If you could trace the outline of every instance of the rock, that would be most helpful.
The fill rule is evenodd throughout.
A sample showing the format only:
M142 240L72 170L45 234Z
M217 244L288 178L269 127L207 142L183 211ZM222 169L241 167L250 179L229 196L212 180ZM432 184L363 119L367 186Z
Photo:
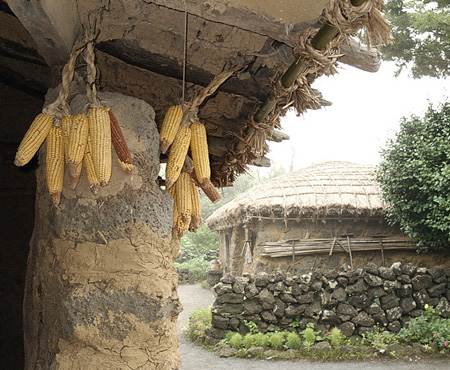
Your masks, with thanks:
M269 281L269 283L275 283L276 281L276 277L274 273L269 273L268 277Z
M405 297L407 298L402 298L400 301L400 306L405 314L411 311L417 307L417 305L415 301L412 297Z
M222 330L227 330L229 329L228 324L229 326L229 318L223 317L222 316L217 314L213 314L212 317L211 321L211 325L215 328L224 329Z
M275 299L275 303L273 311L274 314L279 318L283 317L285 315L286 303L285 303L280 299L277 296Z
M353 294L362 293L366 291L367 290L367 286L364 281L365 280L361 278L357 280L356 283L347 286L346 289L347 294L351 295Z
M403 283L411 284L411 280L412 281L410 276L405 274L403 274L399 276L398 275L397 280Z
M388 322L386 315L384 311L381 311L381 312L373 314L372 317L374 320L376 324L376 325L381 327L383 326L387 326Z
M351 337L354 333L355 329L355 325L351 322L347 321L338 326L338 327L341 331L346 337Z
M266 286L269 282L269 274L268 274L265 272L257 272L255 276L255 285L259 287Z
M397 295L400 297L407 297L412 295L412 284L403 284L397 291Z
M340 320L344 321L348 321L353 317L357 315L357 312L355 308L350 305L344 303L340 303L337 307L336 312L340 319Z
M337 282L344 287L346 287L347 286L349 281L348 282L348 278L341 276L340 276L335 280L339 281Z
M331 346L329 342L327 341L322 341L317 343L312 346L312 350L313 350L316 352L326 351L331 349Z
M322 316L321 319L321 323L328 325L332 325L335 326L341 323L341 321L335 312L330 310L323 310Z
M310 306L306 308L305 313L304 313L306 317L315 319L317 321L322 313L322 309L320 303L316 301L314 301Z
M426 290L427 291L430 297L437 297L444 294L446 290L446 284L444 283L440 283L442 284L435 285Z
M376 264L369 262L365 268L365 271L370 274L373 275L378 275L378 266Z
M207 330L206 335L214 338L221 339L225 338L227 332L228 332L227 330L211 327Z
M396 275L398 275L402 274L402 266L401 262L396 262L392 264L390 268L391 268Z
M250 283L245 287L244 291L245 291L246 298L251 299L255 297L259 292L258 288L256 287L255 283Z
M361 311L354 317L353 317L351 321L356 325L361 326L368 327L372 327L375 323L374 319L369 316L365 311Z
M244 294L230 293L224 293L226 294L219 295L216 299L216 304L217 304L221 305L226 303L237 304L243 303L244 299Z
M208 346L213 347L222 341L220 340L222 339L212 337L210 336L206 336L205 338L204 345Z
M450 318L450 306L449 302L446 298L442 297L440 301L436 307L436 309L442 317L446 318Z
M371 301L367 295L363 294L359 295L351 296L348 301L349 304L357 308L362 309L363 309L370 306L371 302Z
M410 311L409 314L412 318L416 318L422 316L423 316L424 312L424 310L420 309L417 309Z
M356 283L363 275L364 274L364 270L362 268L358 268L354 270L353 270L350 275L349 278L349 283L352 284Z
M327 288L331 291L335 289L339 284L336 280L328 280L326 284L327 284Z
M318 297L322 306L326 306L330 304L331 302L331 294L328 292L326 291L322 291L318 293Z
M406 263L401 266L401 271L405 274L411 277L416 273L417 269L417 268L414 264L410 263Z
M396 279L396 275L393 269L382 266L381 265L378 269L379 275L381 277L388 280L394 280Z
M329 280L333 280L337 278L339 274L338 273L336 270L332 269L330 270L325 270L323 273L324 276Z
M397 333L401 328L401 323L397 320L394 321L389 323L387 327L388 330L392 332Z
M372 315L380 312L381 311L381 307L375 302L374 302L370 304L371 305L364 310L370 315Z
M312 274L304 274L299 277L298 280L300 284L304 284L309 286L309 285L311 282L312 278Z
M423 289L430 288L432 285L432 277L429 275L424 275L426 274L422 275L417 275L412 278L412 284L413 288L415 291L419 291Z
M307 324L311 323L316 324L316 322L315 320L311 318L307 318L305 317L299 321L299 326L300 330L304 330L306 328Z
M291 305L287 307L285 311L285 315L288 317L294 317L302 315L305 311L308 306L306 305Z
M220 295L233 292L233 289L231 284L226 284L222 282L220 282L214 286L213 289L216 294L220 296Z
M288 285L286 286L291 287L294 283L295 282L293 278L289 275L288 274L284 280L285 285Z
M259 299L258 298L254 298L252 299L246 299L243 304L244 312L244 314L253 314L260 313L263 309L263 308Z
M427 272L432 278L433 281L439 283L443 283L441 282L445 281L445 274L444 266L435 266L428 269ZM441 279L443 279L444 277L444 280Z
M384 290L388 293L390 293L396 290L401 288L401 284L399 281L395 280L396 281L385 280L384 284L383 285Z
M271 310L272 309L275 302L275 299L273 293L268 290L267 288L263 288L259 294L258 296L262 305L263 309L267 310L269 309Z
M313 302L314 298L314 294L313 292L309 292L307 293L296 297L298 303L303 304L309 303Z
M261 318L266 321L272 324L274 324L278 322L277 318L276 317L273 313L272 311L264 311L262 312L261 313Z
M280 353L280 351L271 349L264 351L264 357L267 359L271 359L279 357Z
M339 302L345 302L347 298L347 293L346 293L344 288L340 287L339 287L334 290L333 291L332 295L334 299L335 299Z
M364 275L364 280L368 285L370 287L375 287L384 285L383 284L383 280L379 277L368 273Z
M282 271L281 270L277 270L276 272L275 270L275 282L281 282L286 278L286 274Z
M236 349L232 348L228 346L222 346L224 347L220 347L216 352L217 355L222 358L227 358L232 357L236 355Z
M425 352L425 348L422 344L416 343L412 343L413 352L417 354L421 354L421 353Z
M276 292L284 292L286 289L286 285L281 281L280 281L273 284L273 290Z
M235 277L228 273L227 273L221 278L221 282L225 284L233 284L235 281Z
M240 321L238 318L234 317L229 319L229 326L232 331L236 331L237 332L239 327ZM256 322L259 320L254 321Z
M387 294L384 289L383 287L379 286L375 287L373 287L368 289L368 297L372 300L376 298L379 298Z
M397 320L401 318L402 316L403 311L401 307L392 307L394 308L390 308L385 311L386 313L386 317L389 322L392 322Z
M233 291L236 293L240 294L244 293L246 285L248 284L248 278L240 277L236 277L233 286Z
M227 303L223 304L220 305L215 303L212 308L212 312L222 314L220 313L237 314L241 314L243 310L243 305L241 304L231 304Z
M424 308L425 304L427 304L429 300L429 298L428 294L425 289L422 289L422 290L414 292L412 293L413 297L417 304L418 308Z
M282 300L287 303L296 303L297 301L291 293L287 293L285 292L281 294L280 293L279 298Z
M323 282L320 280L313 280L310 285L310 289L317 292L321 290L323 285Z
M250 347L246 352L246 354L250 357L258 357L263 354L265 349L262 347Z
M398 355L399 353L403 351L403 346L398 343L392 343L388 345L387 350L390 354L391 353L395 354L394 353Z
M398 298L394 293L390 293L392 294L389 294L380 298L381 307L385 310L391 308L398 306L399 302L398 303Z

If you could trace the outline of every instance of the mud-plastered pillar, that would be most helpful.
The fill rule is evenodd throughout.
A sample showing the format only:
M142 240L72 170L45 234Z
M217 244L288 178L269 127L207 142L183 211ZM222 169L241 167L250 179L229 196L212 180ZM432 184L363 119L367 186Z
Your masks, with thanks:
M45 155L40 154L41 161L37 174L36 220L28 261L24 309L26 370L45 369L89 370L122 369L177 369L179 364L176 322L181 307L177 295L177 276L173 261L178 252L179 245L171 236L173 202L169 194L161 190L155 182L159 169L159 139L152 108L143 101L117 94L105 93L98 97L112 109L122 129L133 156L136 167L132 175L128 175L120 168L114 154L112 178L109 185L100 189L97 195L92 195L84 173L76 189L71 191L65 184L59 208L52 207L45 183ZM83 94L72 98L73 113L78 113L85 103Z

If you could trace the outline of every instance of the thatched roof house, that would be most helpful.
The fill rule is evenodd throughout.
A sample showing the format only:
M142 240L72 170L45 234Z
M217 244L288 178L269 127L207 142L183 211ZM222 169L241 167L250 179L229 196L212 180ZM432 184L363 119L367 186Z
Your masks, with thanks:
M304 218L313 219L350 218L379 215L383 208L383 204L379 196L379 189L374 179L374 166L343 162L326 162L315 165L271 179L245 192L213 213L207 220L207 225L213 230L221 230L232 227L251 219L261 219L265 218L286 220L291 219L298 220Z
M414 260L416 247L413 241L403 235L398 227L388 225L383 216L384 205L379 195L380 191L375 179L375 166L344 162L324 162L274 178L249 190L214 212L206 221L208 228L221 233L220 254L223 270L237 274L244 272L270 271L277 269L306 272L319 267L339 266L345 263L354 267L366 265L369 260L379 265L392 263L399 258L413 260L418 265L425 260Z

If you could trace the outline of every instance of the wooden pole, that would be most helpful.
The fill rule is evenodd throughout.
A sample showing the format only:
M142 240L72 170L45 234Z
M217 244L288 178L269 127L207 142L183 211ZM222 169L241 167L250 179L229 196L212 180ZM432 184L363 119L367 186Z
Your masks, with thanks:
M325 23L321 27L311 41L311 45L318 50L323 49L339 32L338 28L329 24ZM306 67L298 60L291 64L291 65L281 78L282 85L284 88L288 88L292 86L301 72ZM254 116L254 121L258 123L262 122L272 110L276 104L276 99L273 97L269 97L260 108ZM351 2L353 6L360 6L367 0L352 0Z

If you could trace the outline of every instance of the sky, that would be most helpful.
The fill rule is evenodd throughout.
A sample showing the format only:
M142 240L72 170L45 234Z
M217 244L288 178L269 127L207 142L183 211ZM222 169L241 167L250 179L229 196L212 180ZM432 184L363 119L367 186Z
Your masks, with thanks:
M298 118L294 112L289 112L281 121L282 131L290 135L291 140L280 143L269 142L270 152L266 155L272 160L272 167L284 166L288 170L294 152L293 163L294 170L328 160L348 161L366 164L377 164L380 160L379 152L389 138L393 138L398 130L401 117L413 115L423 116L430 102L436 104L450 98L450 79L435 79L430 78L414 79L404 72L398 77L394 77L395 65L391 62L383 62L378 72L374 73L365 72L352 67L340 64L339 73L332 76L324 76L316 80L312 86L322 92L323 98L333 105L316 111L310 110ZM260 173L267 171L263 169Z

